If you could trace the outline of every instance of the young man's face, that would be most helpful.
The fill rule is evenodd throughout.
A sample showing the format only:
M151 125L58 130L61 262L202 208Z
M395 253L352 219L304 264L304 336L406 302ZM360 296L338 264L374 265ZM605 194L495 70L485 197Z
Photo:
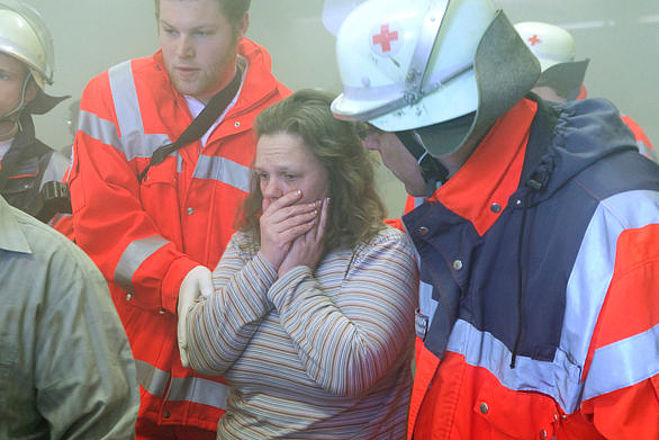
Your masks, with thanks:
M27 71L24 65L16 59L4 53L0 53L0 119L16 108L20 100L23 85Z
M243 36L247 26L247 16L237 31L222 13L218 0L161 0L159 8L159 37L166 69L172 82L180 93L194 97L206 103L215 94L229 83L234 75L238 40Z

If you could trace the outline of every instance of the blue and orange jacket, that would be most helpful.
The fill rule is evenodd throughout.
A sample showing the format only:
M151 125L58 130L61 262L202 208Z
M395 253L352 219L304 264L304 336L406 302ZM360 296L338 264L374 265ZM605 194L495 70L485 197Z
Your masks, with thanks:
M145 169L155 149L176 140L192 121L186 100L170 82L164 66L161 51L150 57L131 60L113 67L91 80L82 95L79 128L75 138L69 181L72 200L74 235L77 243L95 262L109 282L111 294L127 333L136 361L141 394L140 418L162 425L184 425L214 431L226 404L227 388L221 377L204 377L181 365L176 333L178 292L183 278L194 267L201 264L212 269L218 262L232 234L237 208L248 194L251 174L249 169L255 153L255 138L251 129L256 116L261 110L291 93L271 75L270 56L263 48L244 38L238 45L244 74L241 89L204 146L198 140L168 156L163 162L150 168L141 185L136 177Z
M638 154L633 140L614 107L605 100L584 100L553 108L525 99L500 118L463 167L425 202L402 218L420 254L422 285L417 323L417 367L410 411L408 437L418 440L451 439L659 439L659 166Z

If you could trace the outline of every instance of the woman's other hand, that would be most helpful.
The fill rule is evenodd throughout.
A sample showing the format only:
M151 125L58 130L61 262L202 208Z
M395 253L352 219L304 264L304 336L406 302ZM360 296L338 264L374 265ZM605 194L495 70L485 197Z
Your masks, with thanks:
M312 231L317 223L318 211L318 206L317 202L296 204L302 197L302 190L296 190L288 193L268 204L264 204L264 210L260 220L261 252L272 266L278 270L288 253L294 240Z
M289 250L278 269L278 273L280 277L282 276L292 268L296 266L303 265L310 267L312 270L315 269L323 255L325 248L325 236L330 202L329 198L325 198L320 204L320 217L307 232L295 238Z

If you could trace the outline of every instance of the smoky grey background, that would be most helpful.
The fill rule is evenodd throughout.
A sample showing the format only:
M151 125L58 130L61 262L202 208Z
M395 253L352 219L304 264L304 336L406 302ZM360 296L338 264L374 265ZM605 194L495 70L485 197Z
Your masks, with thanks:
M623 113L631 116L646 132L654 144L659 148L659 103L656 82L659 70L659 0L565 0L543 1L521 0L495 0L496 5L503 8L512 22L534 20L547 22L563 26L571 31L577 43L577 59L591 58L585 82L590 97L605 97L614 102ZM36 117L38 136L51 146L61 149L70 147L72 140L70 107L80 96L89 79L116 63L135 57L150 55L158 48L153 0L24 0L39 10L51 29L55 42L55 84L47 89L50 94L73 96L46 115ZM294 90L314 86L339 93L340 83L334 54L334 38L321 24L322 0L252 0L248 36L267 48L272 55L273 71L281 81ZM378 171L378 186L392 218L401 214L405 196L402 186L383 166Z

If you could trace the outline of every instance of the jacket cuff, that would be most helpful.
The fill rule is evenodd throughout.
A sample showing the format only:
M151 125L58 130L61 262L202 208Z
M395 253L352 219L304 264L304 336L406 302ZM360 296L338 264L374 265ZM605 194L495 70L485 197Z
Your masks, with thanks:
M201 265L201 264L187 257L182 257L173 261L164 277L162 281L161 294L161 301L163 309L173 314L177 314L177 305L179 292L181 284L186 275L195 267Z

